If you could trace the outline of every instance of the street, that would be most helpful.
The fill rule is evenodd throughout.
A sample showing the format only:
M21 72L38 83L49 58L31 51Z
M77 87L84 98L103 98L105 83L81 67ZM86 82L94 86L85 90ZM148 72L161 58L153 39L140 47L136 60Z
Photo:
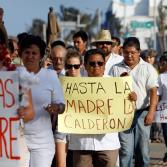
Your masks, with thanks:
M165 166L167 167L167 161L165 164L162 160L165 152L167 152L167 149L164 143L150 143L150 159L151 157L150 167L165 167Z

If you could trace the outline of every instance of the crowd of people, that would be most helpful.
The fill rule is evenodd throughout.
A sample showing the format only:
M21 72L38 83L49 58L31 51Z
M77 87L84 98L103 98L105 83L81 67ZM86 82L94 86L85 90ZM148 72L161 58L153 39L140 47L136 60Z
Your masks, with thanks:
M148 167L150 162L149 151L150 138L152 142L163 142L160 137L162 125L163 134L166 147L167 147L167 123L153 123L158 102L161 100L167 101L167 54L159 55L154 49L142 50L139 39L135 37L127 37L121 46L120 38L112 36L109 30L103 29L97 34L97 38L93 41L89 41L89 37L88 33L82 30L76 31L73 35L73 45L69 46L62 40L55 40L50 43L49 49L45 42L39 37L24 32L17 35L17 37L9 39L7 33L3 20L4 9L0 7L0 71L11 71L16 70L21 66L25 67L27 71L33 73L39 79L39 83L35 84L27 91L29 102L26 107L19 107L17 111L20 119L24 121L24 125L22 137L24 141L20 143L21 150L24 150L21 156L21 166L26 167L113 167L117 166L124 167ZM131 76L133 91L128 95L129 100L135 103L135 109L133 121L131 127L127 131L102 134L90 134L86 135L78 134L67 134L59 132L57 127L58 125L57 116L65 111L65 101L59 77L61 76L78 77L118 77ZM164 156L163 161L167 162L167 152ZM158 61L156 57L160 57Z

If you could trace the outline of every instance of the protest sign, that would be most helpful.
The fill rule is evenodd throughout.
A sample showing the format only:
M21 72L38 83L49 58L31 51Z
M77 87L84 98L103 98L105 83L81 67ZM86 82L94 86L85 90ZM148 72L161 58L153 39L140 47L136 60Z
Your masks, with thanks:
M60 79L63 89L66 102L66 108L64 113L58 116L58 131L67 133L86 134L100 134L112 132L117 132L122 131L128 129L131 125L133 119L134 113L134 103L129 101L128 98L129 93L132 91L132 81L130 76L126 77L67 77L61 77Z
M18 94L19 90L18 77L18 73L16 72L0 72L0 166L3 167L7 167L12 166L16 167L19 166L19 160L20 158L19 153L18 140L18 136L19 120L17 115L17 111L19 99L18 100L19 95Z
M155 114L155 122L163 123L167 123L167 101L160 101L157 106L157 110Z

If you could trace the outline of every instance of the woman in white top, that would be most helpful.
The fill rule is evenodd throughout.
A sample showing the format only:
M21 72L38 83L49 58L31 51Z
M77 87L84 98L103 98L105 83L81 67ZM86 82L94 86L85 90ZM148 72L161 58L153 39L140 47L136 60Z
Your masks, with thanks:
M51 120L51 115L61 113L64 111L64 99L63 94L60 83L55 71L43 68L40 67L40 62L44 55L46 46L44 41L39 37L26 34L20 43L20 51L22 60L24 65L29 72L35 73L35 76L39 78L39 84L32 86L32 97L35 113L35 118L31 121L25 124L25 136L28 148L30 154L29 167L50 167L55 151L55 147L52 129Z
M67 159L68 166L72 166L72 159L69 158L72 157L72 152L68 150L68 136L69 135L58 132L55 134L56 142L56 167L66 167L66 161L67 151L68 151L69 159ZM73 77L80 77L81 75L80 73L82 65L82 59L79 52L74 49L68 49L67 54L65 60L65 64L66 76Z

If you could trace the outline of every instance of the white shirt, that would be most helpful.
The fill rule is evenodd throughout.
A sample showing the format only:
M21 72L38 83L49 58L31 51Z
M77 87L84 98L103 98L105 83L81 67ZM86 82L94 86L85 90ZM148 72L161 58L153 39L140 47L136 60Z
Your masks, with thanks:
M100 134L94 135L88 135L70 134L69 145L69 149L72 150L91 150L95 151L110 150L115 150L120 148L120 144L118 136L118 134L117 132L115 133Z
M121 63L114 65L111 69L109 73L109 75L116 77L119 77L123 72L127 72L131 77L132 75L132 84L133 90L137 95L136 107L137 109L141 109L146 108L149 104L149 90L154 87L158 87L158 76L157 72L154 67L150 64L144 61L140 58L140 60L138 64L132 69L131 69L122 61Z
M162 96L161 97L162 102L163 101L167 101L167 72L163 72L165 73L160 74L158 78L159 87L158 90L158 95Z
M123 59L123 56L118 55L114 53L110 53L109 59L107 61L105 65L105 68L104 75L108 75L110 70L111 69L113 65L120 63Z
M36 75L39 79L39 84L32 86L32 95L33 105L35 112L35 118L31 121L25 124L25 135L28 146L28 147L35 148L41 148L46 146L47 145L54 147L54 142L52 128L50 117L49 113L43 108L45 107L52 102L55 103L64 103L64 98L60 83L58 78L57 75L54 70L53 70L42 68Z

